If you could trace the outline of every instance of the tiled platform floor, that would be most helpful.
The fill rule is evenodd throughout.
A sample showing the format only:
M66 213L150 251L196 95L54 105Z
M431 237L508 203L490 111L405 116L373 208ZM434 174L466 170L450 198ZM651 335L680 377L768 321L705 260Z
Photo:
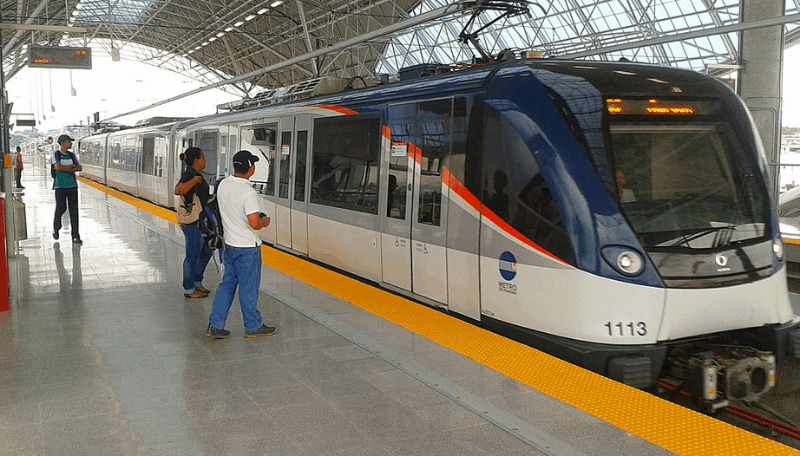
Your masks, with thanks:
M243 339L240 310L234 305L227 327L234 334L230 340L213 340L203 337L212 299L186 300L181 293L182 235L175 226L83 184L79 198L82 246L71 245L68 228L62 229L60 242L50 236L54 204L49 180L41 170L26 170L23 179L28 237L9 260L12 289L11 312L0 312L0 454L5 455L458 455L662 455L666 451L503 376L460 355L264 266L259 306L268 324L279 327L275 337ZM212 263L207 272L205 286L215 290L220 276Z

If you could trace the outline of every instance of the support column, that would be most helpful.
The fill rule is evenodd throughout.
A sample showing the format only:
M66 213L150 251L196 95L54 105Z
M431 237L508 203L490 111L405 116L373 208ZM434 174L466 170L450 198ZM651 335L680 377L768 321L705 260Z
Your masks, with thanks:
M744 31L740 35L740 52L743 68L739 74L739 93L750 110L760 134L768 161L770 165L769 169L773 188L777 198L779 187L778 165L780 160L782 94L782 70L784 43L784 26L775 26ZM785 5L784 0L743 0L741 6L741 22L746 23L783 16Z

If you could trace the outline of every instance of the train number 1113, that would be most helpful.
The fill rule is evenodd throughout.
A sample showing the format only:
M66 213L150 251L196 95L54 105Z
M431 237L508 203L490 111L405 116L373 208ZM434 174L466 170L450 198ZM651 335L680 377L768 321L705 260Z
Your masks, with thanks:
M608 330L608 335L612 337L615 336L645 336L647 333L647 327L645 322L614 322L608 321L604 325Z

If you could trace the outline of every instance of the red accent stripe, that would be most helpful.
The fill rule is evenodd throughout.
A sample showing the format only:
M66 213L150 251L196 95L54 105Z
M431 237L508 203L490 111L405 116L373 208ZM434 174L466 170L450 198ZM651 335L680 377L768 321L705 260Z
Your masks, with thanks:
M391 139L391 132L390 128L386 126L382 126L382 134L385 138L390 139Z
M522 234L484 205L443 165L443 171L442 180L449 188L483 216L491 221L495 224L502 230L508 233L521 242L545 255L565 264L570 264L559 258L537 244Z
M328 104L319 104L317 105L311 105L311 107L316 107L318 108L331 110L337 112L341 114L348 115L358 114L358 112L345 107Z
M422 150L416 147L414 144L408 143L408 155L413 158L416 164L421 166L422 162Z

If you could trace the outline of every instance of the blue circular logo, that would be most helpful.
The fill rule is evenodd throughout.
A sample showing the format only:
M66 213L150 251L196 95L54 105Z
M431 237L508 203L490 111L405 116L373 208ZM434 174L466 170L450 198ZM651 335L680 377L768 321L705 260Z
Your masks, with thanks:
M499 270L501 275L505 280L509 281L513 280L516 275L516 258L511 252L506 251L501 254L499 260Z

